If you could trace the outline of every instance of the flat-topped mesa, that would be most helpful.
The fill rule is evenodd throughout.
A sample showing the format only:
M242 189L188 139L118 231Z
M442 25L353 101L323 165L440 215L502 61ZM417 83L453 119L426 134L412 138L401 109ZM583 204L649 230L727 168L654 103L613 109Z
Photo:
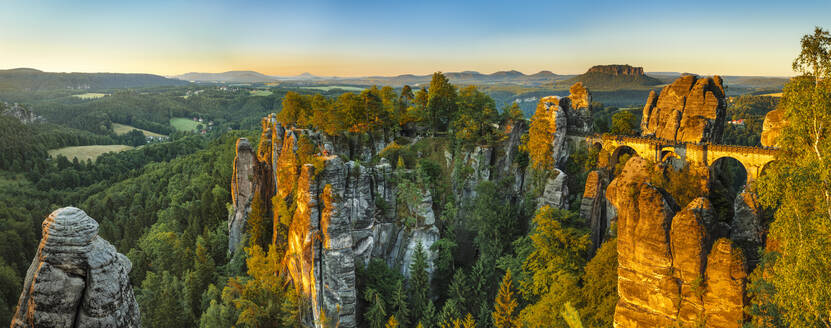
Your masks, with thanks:
M139 309L128 276L132 267L128 258L119 252L108 242L98 236L98 223L81 210L73 207L64 207L53 212L43 221L43 235L37 253L28 270L16 312L11 323L11 328L28 327L140 327Z
M689 142L695 143L710 142L716 143L721 141L726 117L726 109L725 92L722 79L718 76L702 78L694 75L687 75L678 78L671 84L664 87L658 95L651 91L644 108L641 125L642 135L673 141L678 143Z
M586 73L602 73L616 75L628 75L637 76L644 75L643 67L635 67L628 65L597 65L590 68Z

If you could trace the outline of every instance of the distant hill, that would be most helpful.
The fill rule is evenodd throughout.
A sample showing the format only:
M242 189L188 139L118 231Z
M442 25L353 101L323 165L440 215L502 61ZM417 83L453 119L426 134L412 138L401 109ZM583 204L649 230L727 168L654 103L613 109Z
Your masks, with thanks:
M790 78L782 77L770 77L748 76L723 76L728 86L736 86L756 88L782 89L784 85L788 82Z
M18 69L0 70L0 89L9 90L38 91L64 89L86 90L128 88L138 88L160 86L188 85L185 81L166 78L158 75L144 74L98 73L62 73L44 72L39 70L27 68L16 68Z
M173 78L189 81L198 82L227 83L256 83L281 81L296 82L327 82L343 84L368 85L383 85L402 86L406 84L411 85L421 85L427 83L431 80L432 74L420 75L408 74L393 76L343 77L328 77L316 76L309 73L305 73L295 76L271 76L253 71L230 71L221 73L199 73L195 72L174 76ZM474 71L448 72L444 73L453 84L489 84L500 83L537 85L546 83L550 84L554 81L565 78L565 76L555 74L549 71L542 71L530 75L514 70L495 72L491 74L485 74Z
M591 90L609 90L632 89L643 89L653 87L662 83L662 81L653 77L644 74L642 67L635 67L628 65L599 65L591 68L585 73L571 78L558 83L560 87L567 87L577 82L583 82L584 85Z
M276 78L253 71L227 71L229 72L215 73L206 73L192 72L172 77L174 78L187 81L202 82L234 83L244 83L271 82L277 80Z
M309 81L332 80L339 80L335 77L319 77L306 72L296 76L271 76L254 71L229 71L220 73L207 73L193 72L175 76L171 78L195 82L212 83L263 83L281 81Z

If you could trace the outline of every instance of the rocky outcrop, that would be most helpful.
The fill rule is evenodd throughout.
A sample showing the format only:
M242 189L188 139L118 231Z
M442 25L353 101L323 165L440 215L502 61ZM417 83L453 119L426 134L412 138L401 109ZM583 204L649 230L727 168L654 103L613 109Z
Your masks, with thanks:
M586 73L601 73L615 75L630 75L637 76L644 75L643 67L635 67L628 65L597 65L590 68Z
M600 170L594 170L589 173L587 177L579 211L580 217L584 218L590 225L591 230L592 250L598 249L609 234L610 224L607 214L607 204L605 194L605 190L608 185L608 173Z
M740 327L746 272L742 251L725 238L712 245L708 233L714 214L712 206L707 198L696 198L680 211L674 200L665 191L649 184L649 176L653 169L647 161L639 157L634 157L627 162L621 174L612 181L606 191L607 198L618 210L618 287L619 299L614 317L616 327L656 327L702 325L709 327Z
M746 186L745 189L736 196L733 206L733 218L730 227L730 240L734 241L737 247L741 248L751 269L755 266L760 259L760 255L757 250L764 245L765 237L767 228L763 226L762 219L761 207L758 201L756 193Z
M708 250L708 240L706 224L713 221L713 207L706 198L701 197L694 200L683 210L675 215L671 224L670 237L673 265L673 275L680 285L681 299L678 310L677 321L686 324L694 324L701 320L704 307L701 295L705 287L704 282L704 272Z
M11 328L26 327L140 327L139 309L132 290L128 275L132 267L126 256L117 252L111 244L98 236L98 223L81 210L73 207L65 207L52 212L43 223L42 237L37 253L28 270L16 312L11 323Z
M741 327L744 313L745 298L744 294L747 274L744 258L741 249L735 247L729 239L722 238L715 242L707 259L706 280L706 288L703 293L704 311L705 320L708 327Z
M720 142L722 137L726 114L725 92L722 79L718 76L704 78L700 78L694 75L687 75L679 78L671 84L664 87L658 96L651 92L643 111L643 116L641 126L643 136L651 136L676 142Z
M547 126L546 137L550 141L551 147L551 153L556 166L564 163L568 156L568 148L566 144L568 120L568 114L566 110L569 107L567 98L563 98L555 96L549 96L541 98L533 118L547 121L541 126Z
M678 311L678 305L681 298L679 286L672 273L672 258L668 231L673 217L677 209L673 201L658 189L648 184L649 163L639 157L634 157L627 162L621 174L612 181L607 190L607 198L618 210L618 288L619 300L616 307L615 320L616 327L658 327L671 326Z
M33 112L28 108L20 104L16 103L9 105L8 103L0 102L0 115L3 115L13 117L25 124L29 124L37 122L44 121L42 117L38 115Z
M545 206L550 206L556 208L564 209L567 208L568 202L568 197L567 174L558 169L554 169L550 177L546 181L544 186L542 195L538 198L537 203L538 208Z
M761 137L761 144L765 147L778 147L778 139L782 130L787 124L784 113L784 109L776 109L769 112L765 115Z
M255 196L273 201L263 202L260 214L280 216L287 208L291 217L285 220L275 219L275 238L285 238L288 246L283 261L287 274L308 307L301 312L305 314L303 320L307 325L320 327L323 315L340 327L355 327L358 292L355 279L356 269L366 265L373 258L381 259L407 277L418 244L423 247L428 256L428 263L432 265L433 256L429 248L439 239L432 197L428 190L422 190L421 201L407 206L412 206L405 212L412 213L417 219L412 222L405 222L398 216L397 187L393 182L393 166L383 159L372 166L342 159L326 137L313 131L281 127L271 116L263 120L263 132L255 159L244 139L238 142L233 185L234 212L229 221L230 226L244 225L250 212L244 208ZM484 148L471 161L482 161L477 167L486 180L491 164L488 150ZM285 208L281 210L271 206L284 202ZM285 229L285 236L281 237L280 229ZM244 234L240 234L233 238L242 239ZM236 233L243 228L230 231Z
M571 101L571 108L577 110L575 109L580 109L589 108L591 104L591 94L588 89L584 86L582 82L577 82L569 88L569 97Z
M570 87L569 92L570 107L569 120L569 126L568 128L570 133L577 133L586 134L592 132L592 128L593 120L590 106L592 101L591 94L588 89L584 86L582 82L578 82Z
M250 210L251 201L254 194L254 170L256 159L255 155L251 146L246 138L240 138L236 144L236 155L234 161L234 167L231 184L232 209L229 215L228 225L229 233L229 251L232 255L240 244Z

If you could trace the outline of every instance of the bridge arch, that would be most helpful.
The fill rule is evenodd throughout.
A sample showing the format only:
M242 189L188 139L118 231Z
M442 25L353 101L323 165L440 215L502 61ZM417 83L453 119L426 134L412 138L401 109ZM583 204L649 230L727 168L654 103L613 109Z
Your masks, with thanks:
M612 153L610 159L610 167L614 170L619 163L620 157L624 155L635 156L639 155L635 149L629 146L625 145L621 145L616 147Z
M711 166L712 179L729 179L729 181L720 181L723 183L728 183L732 193L736 193L741 191L741 189L751 181L751 170L741 161L735 157L724 155L713 159Z

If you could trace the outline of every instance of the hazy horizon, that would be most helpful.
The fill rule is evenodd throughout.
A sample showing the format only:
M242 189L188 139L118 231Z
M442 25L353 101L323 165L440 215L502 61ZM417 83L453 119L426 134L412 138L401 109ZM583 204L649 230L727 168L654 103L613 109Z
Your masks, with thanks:
M743 0L725 4L713 0L688 3L598 1L591 3L528 1L505 3L467 1L450 4L442 2L395 4L369 2L343 3L320 1L301 4L246 1L235 3L182 1L171 3L156 1L133 3L113 3L95 0L82 3L0 1L0 41L5 51L0 52L0 65L5 69L24 67L53 72L90 72L145 73L172 76L193 72L215 73L236 70L250 70L273 76L292 76L307 72L319 76L357 77L471 71L486 73L513 69L529 75L544 70L560 74L579 74L596 64L625 64L643 67L648 72L691 72L708 75L792 76L791 62L799 51L799 38L817 26L831 26L831 2L796 1L765 4Z

